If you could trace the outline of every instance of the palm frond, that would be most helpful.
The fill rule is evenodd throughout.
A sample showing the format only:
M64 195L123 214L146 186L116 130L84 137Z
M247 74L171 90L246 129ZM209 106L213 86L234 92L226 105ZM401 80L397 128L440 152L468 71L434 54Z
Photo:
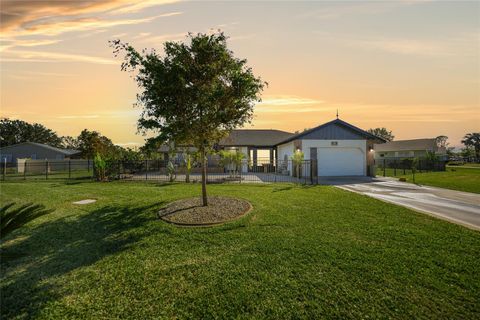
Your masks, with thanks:
M0 208L0 239L2 239L9 234L15 230L23 226L29 222L39 217L51 213L56 209L46 209L44 205L38 204L29 203L21 205L15 208L15 203L11 202L13 203L8 203L1 207Z

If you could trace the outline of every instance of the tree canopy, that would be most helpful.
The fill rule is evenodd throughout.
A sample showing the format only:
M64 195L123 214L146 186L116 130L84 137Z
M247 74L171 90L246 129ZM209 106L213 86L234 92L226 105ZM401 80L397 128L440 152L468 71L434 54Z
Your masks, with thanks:
M392 132L392 131L387 130L385 127L380 127L382 128L374 128L368 129L368 132L376 136L384 139L387 141L393 141L394 137L395 137Z
M475 132L477 133L467 133L464 137L462 141L463 144L467 147L472 147L475 151L475 155L476 159L480 159L480 132Z
M121 67L122 71L136 71L135 80L141 92L137 96L137 105L144 109L137 124L140 132L152 131L157 134L156 139L162 142L173 142L179 144L189 144L197 147L203 156L202 184L203 204L207 204L205 181L205 156L220 139L232 130L252 120L254 103L260 101L260 95L266 83L254 75L251 68L246 65L247 60L236 58L231 50L227 49L227 37L221 32L211 34L189 34L185 42L164 42L163 54L159 54L155 50L139 52L130 45L117 40L111 42L115 56L124 51L125 57Z
M25 142L34 142L41 143L56 147L62 147L62 140L55 131L47 128L41 124L35 123L31 124L21 120L13 120L6 118L2 118L0 121L0 141L2 146L7 146Z

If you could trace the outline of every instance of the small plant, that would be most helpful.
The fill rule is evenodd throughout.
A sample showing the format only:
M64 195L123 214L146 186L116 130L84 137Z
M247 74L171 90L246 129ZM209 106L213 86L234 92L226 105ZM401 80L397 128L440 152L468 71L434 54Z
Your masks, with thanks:
M411 168L413 180L413 183L415 183L415 175L418 163L418 158L413 158L411 162Z
M99 153L97 153L94 158L94 162L95 174L97 181L105 181L107 177L106 174L106 170L107 166L106 162Z
M31 221L39 217L51 213L56 209L46 209L44 205L38 204L28 203L15 208L15 204L16 203L12 202L0 207L0 239L2 239L12 232L18 229L26 224Z
M187 152L185 157L184 159L186 171L185 182L188 183L190 182L190 175L192 167L196 164L195 158L196 160L197 156L194 154L190 154L192 153Z
M300 178L300 171L302 162L304 159L304 154L302 151L298 150L297 149L291 158L295 168L296 177L299 178Z
M169 159L167 166L167 174L168 172L169 180L170 182L174 182L176 178L176 172L175 167L172 161L170 160Z
M227 172L229 172L230 177L233 177L238 175L239 170L241 170L242 160L244 159L245 155L242 153L233 151L223 150L219 152L220 158L220 165L226 168Z

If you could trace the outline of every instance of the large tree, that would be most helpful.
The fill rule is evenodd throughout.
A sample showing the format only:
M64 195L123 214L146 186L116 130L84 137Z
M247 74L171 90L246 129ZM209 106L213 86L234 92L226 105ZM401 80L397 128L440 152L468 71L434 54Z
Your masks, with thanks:
M103 156L107 156L111 157L116 152L118 147L114 145L110 139L102 135L96 131L91 131L84 129L76 139L77 149L81 151L83 157L91 158L92 159L97 153Z
M122 65L122 71L136 71L135 79L141 91L137 96L137 104L144 109L138 123L138 127L141 132L152 131L156 133L158 141L180 144L190 144L198 148L201 155L202 173L202 195L203 205L207 205L206 180L207 154L220 139L233 129L251 121L253 114L254 103L260 101L260 94L266 83L254 75L251 68L247 67L246 60L236 58L231 50L227 49L227 37L221 32L212 34L189 34L185 42L165 42L163 48L164 54L159 54L155 50L138 52L129 44L116 40L111 43L116 56L119 52L125 52L125 59Z
M0 119L0 142L2 147L24 142L34 142L41 143L57 147L61 147L62 143L62 139L52 130L40 124L36 123L31 124L21 120L11 120L7 118Z
M475 132L477 133L467 133L464 137L462 141L462 142L466 147L470 147L474 148L475 152L475 156L477 160L480 159L480 132Z
M387 130L385 127L380 127L382 128L374 128L368 129L368 132L378 137L382 138L387 141L391 141L393 140L395 136L393 135L392 131Z

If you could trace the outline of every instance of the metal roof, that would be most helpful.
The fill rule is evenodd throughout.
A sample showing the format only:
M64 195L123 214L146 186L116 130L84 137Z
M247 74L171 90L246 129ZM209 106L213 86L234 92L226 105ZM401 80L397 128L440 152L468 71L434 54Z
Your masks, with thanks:
M379 152L396 151L422 151L426 150L431 151L436 151L437 147L436 138L423 138L425 139L402 140L388 142L380 144L374 144L374 150Z
M44 144L33 142L23 142L21 143L20 143L0 148L2 150L3 150L21 145L28 144L33 145L47 149L69 156L80 153L82 151L70 149L65 149L59 148Z
M381 141L386 141L382 138L374 135L337 118L331 121L318 126L313 128L291 136L284 140L278 142L276 145L287 143L291 141L299 139L315 131L331 125L338 125L350 130L354 133L367 139L373 139Z
M281 141L286 139L294 135L293 133L272 129L236 129L231 132L228 136L222 139L219 143L220 146L242 146L265 147L271 147L277 144Z

